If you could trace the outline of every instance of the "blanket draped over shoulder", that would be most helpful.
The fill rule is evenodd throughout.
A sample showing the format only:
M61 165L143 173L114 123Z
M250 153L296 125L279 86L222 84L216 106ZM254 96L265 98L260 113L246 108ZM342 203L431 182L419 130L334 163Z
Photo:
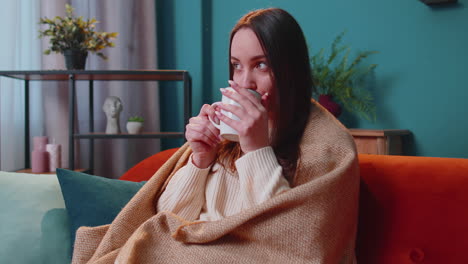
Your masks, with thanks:
M301 152L292 189L276 196L271 199L244 211L217 221L188 221L170 212L165 211L157 212L156 208L157 200L175 171L185 165L191 153L190 147L186 144L167 161L121 211L112 224L98 227L82 227L78 230L74 248L73 263L283 263L351 263L355 262L354 251L358 209L359 173L357 157L354 141L345 128L320 106L315 103L300 145Z

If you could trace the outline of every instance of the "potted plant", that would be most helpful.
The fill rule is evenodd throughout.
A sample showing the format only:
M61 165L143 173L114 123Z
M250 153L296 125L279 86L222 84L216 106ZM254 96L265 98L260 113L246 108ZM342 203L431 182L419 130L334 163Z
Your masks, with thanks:
M49 27L44 30L39 30L39 37L50 37L50 47L44 51L44 54L49 54L52 52L64 54L67 69L84 69L88 52L97 53L98 56L104 59L108 59L105 55L99 51L105 48L114 46L113 40L117 37L118 33L114 32L99 32L95 31L95 25L98 21L94 18L90 20L84 20L83 17L74 17L73 13L73 9L70 5L66 4L66 17L61 17L57 16L53 19L41 18L39 24L43 24Z
M129 134L139 134L143 128L144 118L139 116L133 116L129 118L126 125L127 130Z
M342 39L345 33L345 30L335 38L331 47L331 53L326 59L323 48L311 58L311 62L313 81L316 88L314 96L318 97L319 103L325 107L337 117L341 114L341 108L340 104L348 111L356 114L368 120L373 121L376 119L375 108L373 97L369 90L365 88L365 77L378 65L374 64L366 65L360 65L363 60L372 54L377 53L376 51L366 51L358 52L355 58L349 63L350 48L347 46L340 45Z

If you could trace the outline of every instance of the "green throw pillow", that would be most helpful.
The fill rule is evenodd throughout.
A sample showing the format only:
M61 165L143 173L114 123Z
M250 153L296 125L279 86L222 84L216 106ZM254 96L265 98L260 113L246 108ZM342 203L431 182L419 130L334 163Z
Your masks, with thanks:
M71 234L73 243L74 243L76 231L80 226L97 226L110 224L121 210L127 203L138 191L143 186L144 182L134 182L111 179L63 169L57 169L57 177L59 181L71 225Z
M59 209L64 210L65 206L57 179L56 175L28 174L24 173L0 172L0 263L13 263L17 264L42 263L61 263L59 262L47 262L42 257L46 255L52 258L59 259L57 252L51 251L52 247L44 247L43 243L51 244L51 241L43 238L44 230L41 224L45 216L50 210ZM59 236L54 236L56 242L70 247L71 243L69 238L60 240ZM63 223L56 221L54 226L50 228L67 225L66 218ZM69 263L69 259L63 258L65 263Z

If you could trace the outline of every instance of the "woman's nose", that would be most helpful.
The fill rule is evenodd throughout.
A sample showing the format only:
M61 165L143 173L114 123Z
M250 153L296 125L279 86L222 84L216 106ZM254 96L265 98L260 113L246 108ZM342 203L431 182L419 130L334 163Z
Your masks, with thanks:
M245 70L242 74L239 82L238 83L242 88L249 89L254 89L256 85L255 84L255 79L251 71Z

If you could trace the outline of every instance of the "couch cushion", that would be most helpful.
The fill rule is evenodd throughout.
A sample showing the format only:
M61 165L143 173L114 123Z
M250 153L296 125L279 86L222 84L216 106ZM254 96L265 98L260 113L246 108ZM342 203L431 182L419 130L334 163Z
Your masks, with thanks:
M0 235L0 263L42 263L42 256L53 256L55 263L65 263L69 262L69 255L65 254L55 255L52 248L47 248L43 247L42 242L50 244L50 240L41 237L41 224L44 216L47 212L56 208L64 208L64 201L62 197L56 175L28 174L22 173L0 172L0 210L1 214ZM71 242L65 238L59 242L69 246Z
M106 178L68 170L64 169L57 169L57 173L66 207L70 220L72 241L74 241L76 230L82 226L96 226L110 224L125 205L143 185L145 182L133 182Z

